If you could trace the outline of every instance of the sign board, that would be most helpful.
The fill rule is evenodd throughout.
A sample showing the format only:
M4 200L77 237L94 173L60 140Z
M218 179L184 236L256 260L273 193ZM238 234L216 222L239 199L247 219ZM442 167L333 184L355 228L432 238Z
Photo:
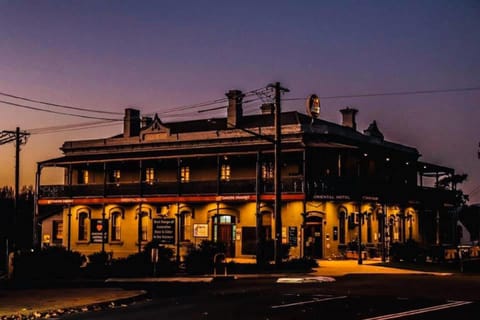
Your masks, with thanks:
M320 114L320 101L319 97L315 94L311 94L307 99L306 104L306 108L307 114L311 116L313 118L318 118Z
M208 224L194 224L194 237L208 237Z
M170 218L166 219L152 219L153 229L153 240L157 241L161 244L175 244L175 218Z
M298 245L297 240L297 227L295 226L289 226L288 229L288 242L291 247L295 247Z
M102 243L102 235L103 237L103 243L107 243L108 241L108 220L106 219L91 219L91 231L90 235L91 243Z

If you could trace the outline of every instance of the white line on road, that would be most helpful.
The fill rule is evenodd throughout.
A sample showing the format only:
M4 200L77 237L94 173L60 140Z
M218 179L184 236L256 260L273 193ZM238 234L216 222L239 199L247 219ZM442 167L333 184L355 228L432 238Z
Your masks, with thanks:
M440 310L445 309L457 307L464 305L470 304L473 302L469 301L457 301L449 303L435 306L424 308L407 311L393 314L389 314L370 318L363 319L366 320L383 320L399 318L418 314L431 312Z
M320 299L316 299L312 300L298 302L294 303L286 304L271 306L272 309L283 308L295 306L308 304L326 301L332 300L343 299L348 297L346 296L340 296L336 297L332 297Z

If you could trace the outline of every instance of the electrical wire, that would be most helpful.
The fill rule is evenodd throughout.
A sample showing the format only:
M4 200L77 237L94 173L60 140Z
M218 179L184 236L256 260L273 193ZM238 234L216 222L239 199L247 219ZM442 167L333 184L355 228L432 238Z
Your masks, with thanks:
M468 87L466 88L455 88L432 90L405 91L394 92L378 93L357 94L347 95L323 96L318 97L321 99L330 99L351 98L356 98L371 97L384 96L405 95L428 94L441 93L456 92L475 91L480 90L480 87ZM305 96L304 98L290 98L282 99L285 101L306 100Z
M30 102L36 103L62 108L73 110L90 112L97 113L105 114L118 115L122 115L123 113L116 112L106 111L95 109L83 108L54 103L48 102L43 101L29 98L10 94L4 92L0 92L0 95L12 98Z
M0 103L27 109L32 110L39 111L56 114L83 118L90 119L105 120L116 121L120 119L116 119L99 117L84 115L69 113L57 111L46 109L44 109L37 107L25 105L14 103L2 100L0 100Z

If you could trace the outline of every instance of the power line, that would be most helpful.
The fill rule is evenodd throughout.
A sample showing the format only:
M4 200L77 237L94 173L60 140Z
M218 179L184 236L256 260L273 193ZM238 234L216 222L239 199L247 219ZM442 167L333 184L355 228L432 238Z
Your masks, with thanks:
M4 92L0 92L0 95L12 98L26 101L36 103L67 109L80 111L84 111L98 113L105 114L118 115L122 115L123 113L116 112L106 111L95 109L84 108L71 106L43 101L29 98L10 94Z
M31 134L44 134L57 132L61 132L71 130L80 130L84 129L101 127L106 126L117 125L121 120L114 121L110 121L102 120L104 121L86 122L82 123L65 125L36 128L28 130Z
M107 118L82 115L76 114L57 111L47 109L43 109L38 107L31 106L19 104L14 103L2 100L0 100L0 104L1 103L13 106L32 110L39 111L56 114L84 118L88 119L105 120L116 121L120 119L118 119Z
M480 90L480 87L468 87L466 88L451 88L447 89L429 90L407 91L376 93L358 94L346 95L324 96L320 96L320 99L330 99L351 98L374 97L379 96L407 95L424 94L445 93L452 92L456 92L475 91ZM292 101L297 100L303 100L307 98L289 98L284 100Z

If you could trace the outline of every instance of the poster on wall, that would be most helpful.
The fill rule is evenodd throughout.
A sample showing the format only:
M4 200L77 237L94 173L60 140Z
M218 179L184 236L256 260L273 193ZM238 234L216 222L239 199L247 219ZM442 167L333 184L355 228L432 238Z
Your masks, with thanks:
M91 219L91 243L102 243L102 234L103 236L103 243L109 242L108 241L108 220L106 219Z
M208 224L204 223L206 224L194 224L194 237L208 237Z
M171 218L166 219L166 218L160 219L152 219L153 229L153 240L157 241L161 244L171 244L171 245L175 244L175 219Z

